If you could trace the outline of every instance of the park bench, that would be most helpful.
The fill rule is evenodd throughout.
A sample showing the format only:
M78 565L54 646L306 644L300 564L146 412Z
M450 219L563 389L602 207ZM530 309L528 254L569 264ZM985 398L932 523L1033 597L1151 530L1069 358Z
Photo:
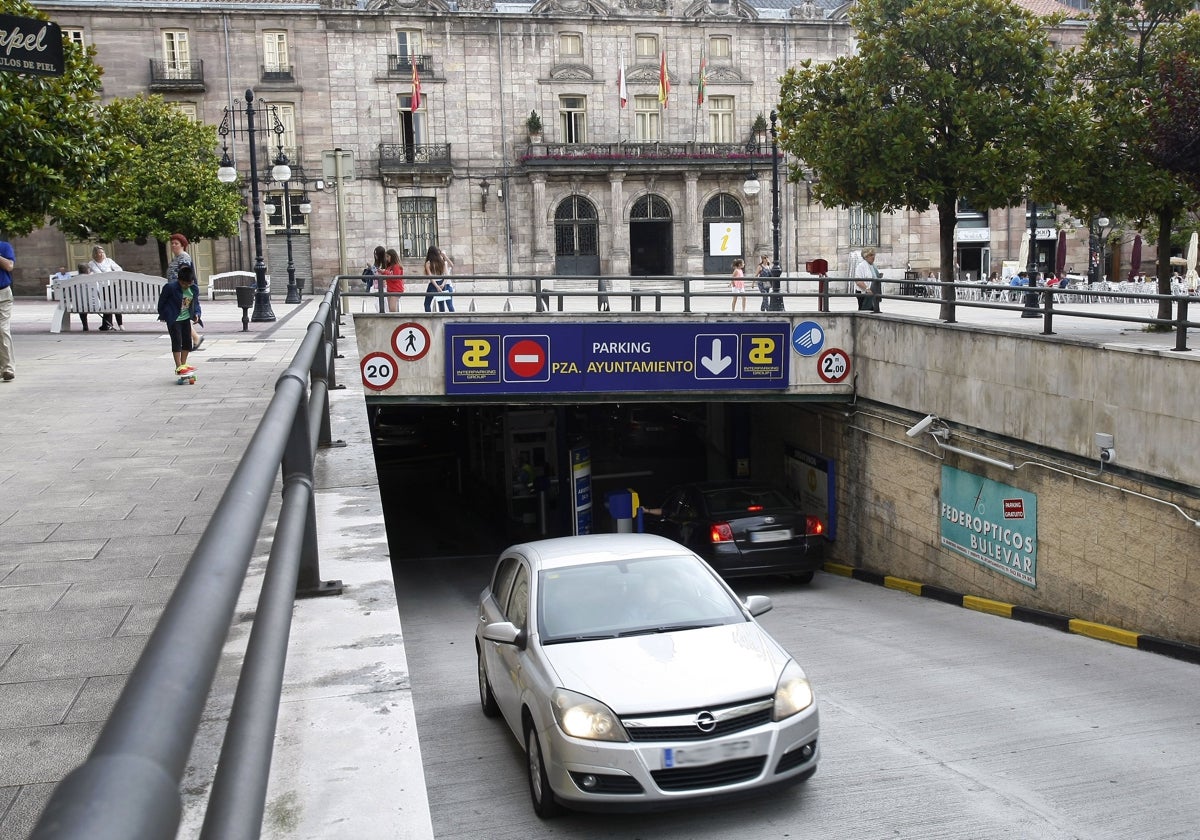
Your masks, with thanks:
M50 327L51 333L60 333L64 328L70 331L70 316L76 314L151 314L157 316L159 295L165 282L163 278L122 271L93 274L77 275L54 286L58 301L54 309Z
M209 300L215 300L217 296L222 294L235 295L238 286L256 286L256 276L253 272L243 271L231 271L218 274L214 274L209 277L208 296ZM268 289L270 288L268 277Z

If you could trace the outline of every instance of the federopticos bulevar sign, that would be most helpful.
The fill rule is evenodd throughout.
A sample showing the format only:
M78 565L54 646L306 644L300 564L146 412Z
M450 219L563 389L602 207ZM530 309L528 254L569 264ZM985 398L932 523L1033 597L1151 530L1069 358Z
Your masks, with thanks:
M0 15L0 72L6 72L36 75L62 76L64 72L63 42L61 28L54 22L9 15Z
M1037 497L1032 493L944 465L941 472L940 537L942 547L962 555L998 573L1036 589L1038 536L1037 523Z

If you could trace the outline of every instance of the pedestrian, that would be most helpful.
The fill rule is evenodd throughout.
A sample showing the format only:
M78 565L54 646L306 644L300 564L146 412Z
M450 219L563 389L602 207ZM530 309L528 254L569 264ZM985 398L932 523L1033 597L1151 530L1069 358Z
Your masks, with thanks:
M120 265L106 255L105 250L101 245L95 245L92 250L92 259L88 264L89 273L94 274L119 271L123 270ZM103 313L100 331L113 330L113 313ZM115 313L116 329L123 332L123 317L121 313Z
M772 286L770 279L773 275L771 259L767 255L762 255L760 261L757 274L758 278L757 285L762 297L760 304L760 311L769 311L769 293L771 292Z
M435 246L429 246L424 263L424 274L430 277L425 291L424 308L426 312L431 312L436 303L438 311L446 311L446 304L449 300L449 295L446 290L446 265L444 257L440 249Z
M86 291L88 302L89 309L97 309L100 305L99 296L96 284L92 283L87 286ZM91 275L90 264L81 262L77 264L76 276ZM89 331L88 311L82 311L77 313L82 326L82 331Z
M175 374L181 376L194 373L196 368L188 364L188 355L193 350L191 326L201 320L201 307L196 285L194 268L190 262L180 263L175 272L175 278L164 284L158 302L158 319L166 324L171 343L172 356L175 363Z
M403 278L403 268L400 263L399 255L395 249L387 249L385 253L384 266L379 272L383 279L385 291L391 295L405 293L405 284ZM400 301L398 297L388 296L388 311L397 313L400 309Z
M15 264L15 253L11 244L7 241L0 240L0 379L6 382L15 379L14 355L11 331L11 320L13 304L12 274Z
M453 293L455 289L451 277L454 266L453 260L447 254L444 250L439 248L439 252L445 266L445 278L442 283L443 289L446 293L444 307L444 311L454 312Z
M188 252L189 242L188 238L182 233L173 233L169 238L169 248L172 255L172 260L168 267L166 277L168 281L176 281L179 269L184 265L193 266L191 257ZM200 349L204 341L204 337L195 326L195 322L191 322L191 350L195 351Z
M733 294L733 298L731 306L731 312L737 310L738 302L740 298L743 312L746 306L745 302L744 261L742 258L736 258L732 264L732 273L730 282L730 286Z
M858 298L858 310L879 313L879 299L881 290L879 286L879 270L874 266L876 251L872 248L867 248L862 251L862 259L855 268L854 275L854 290Z
M386 259L386 249L381 245L377 245L374 250L372 264L368 266L363 270L362 275L365 291L370 294L373 290L376 276L380 274L385 265Z

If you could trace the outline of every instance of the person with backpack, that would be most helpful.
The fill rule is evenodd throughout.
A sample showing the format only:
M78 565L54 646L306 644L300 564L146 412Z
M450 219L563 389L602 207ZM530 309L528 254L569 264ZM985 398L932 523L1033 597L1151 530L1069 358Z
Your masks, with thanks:
M386 263L386 253L385 248L381 245L377 245L374 250L373 259L373 263L365 268L362 273L362 277L366 293L371 293L373 289L376 276L380 274Z

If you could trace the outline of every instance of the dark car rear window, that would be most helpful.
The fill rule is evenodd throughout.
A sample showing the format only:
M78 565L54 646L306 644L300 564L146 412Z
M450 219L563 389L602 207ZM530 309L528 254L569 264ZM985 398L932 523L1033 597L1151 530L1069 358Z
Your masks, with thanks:
M761 487L739 487L709 490L704 493L706 503L710 513L715 516L729 516L751 512L756 509L775 509L793 506L789 499L782 493L771 488Z

